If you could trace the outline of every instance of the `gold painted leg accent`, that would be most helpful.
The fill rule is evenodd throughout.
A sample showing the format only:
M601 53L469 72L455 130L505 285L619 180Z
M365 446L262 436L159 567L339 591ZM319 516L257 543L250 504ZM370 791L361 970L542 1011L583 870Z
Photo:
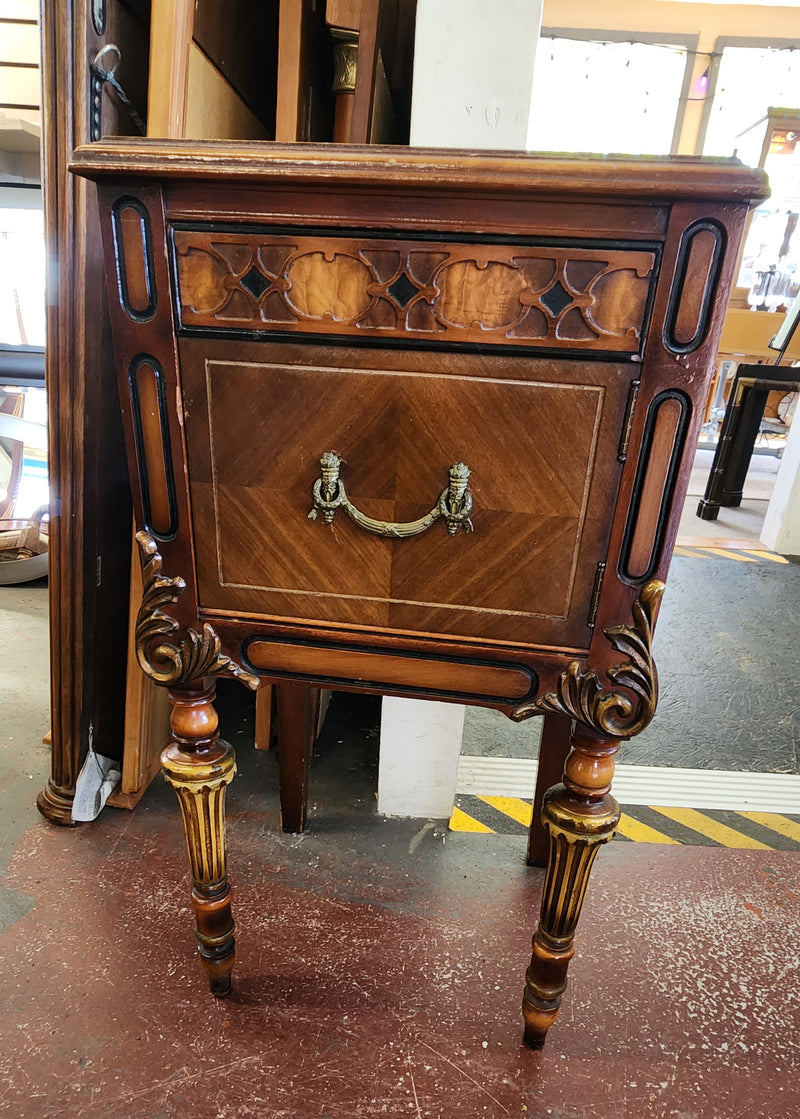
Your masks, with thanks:
M164 751L161 758L164 778L178 793L193 880L192 897L196 920L196 935L202 964L209 977L211 992L218 997L229 994L234 956L234 927L230 905L230 891L226 871L224 807L225 791L236 773L233 747L217 736L218 718L213 704L214 684L205 689L170 691L172 742Z
M621 740L599 738L580 725L571 734L571 751L566 761L563 783L554 786L545 793L542 810L542 822L549 835L550 848L538 929L533 937L531 962L527 971L523 1005L525 1023L524 1044L533 1049L543 1048L547 1032L557 1016L567 984L567 969L575 950L574 937L592 866L600 846L612 838L619 820L619 806L610 793L615 757Z

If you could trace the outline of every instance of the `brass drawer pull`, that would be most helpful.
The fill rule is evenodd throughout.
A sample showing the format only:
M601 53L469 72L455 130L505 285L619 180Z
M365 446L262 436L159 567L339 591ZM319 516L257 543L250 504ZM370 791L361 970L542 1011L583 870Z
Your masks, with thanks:
M381 536L400 538L415 536L425 531L440 517L444 519L448 534L455 535L460 527L468 533L474 530L469 516L472 506L472 496L467 487L470 474L469 468L463 463L453 464L449 470L449 486L443 490L431 511L421 518L412 522L394 523L373 519L360 512L348 499L343 482L340 477L341 458L334 451L327 451L320 458L322 473L313 486L313 507L307 516L313 521L321 511L325 524L332 524L337 509L343 509L354 522L367 531Z

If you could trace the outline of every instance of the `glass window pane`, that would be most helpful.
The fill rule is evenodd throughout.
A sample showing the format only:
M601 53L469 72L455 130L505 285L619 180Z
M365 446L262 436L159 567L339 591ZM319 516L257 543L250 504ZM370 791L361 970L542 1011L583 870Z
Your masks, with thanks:
M704 155L729 156L736 152L743 161L752 165L758 163L764 128L749 128L767 114L768 107L800 108L800 50L786 49L724 46L722 53L703 150Z
M540 40L536 54L528 145L529 150L665 155L670 153L687 59L686 49L679 45L632 42L592 42L576 39L545 37Z
M45 340L45 252L42 210L36 209L0 208L0 342L12 345L24 344L42 346Z

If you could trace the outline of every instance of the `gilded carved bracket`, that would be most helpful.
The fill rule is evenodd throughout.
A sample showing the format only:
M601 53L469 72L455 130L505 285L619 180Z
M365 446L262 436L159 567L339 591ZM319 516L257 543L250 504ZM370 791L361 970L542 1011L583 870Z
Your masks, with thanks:
M560 676L556 690L516 709L510 717L518 722L535 715L553 713L567 715L603 735L618 738L629 738L641 732L650 722L655 712L658 693L657 673L652 654L652 638L655 619L664 589L664 583L652 579L642 589L632 608L633 624L605 628L603 632L615 650L626 655L628 659L608 669L606 675L616 686L626 689L604 688L593 668L582 669L579 661L572 661Z
M143 569L143 596L136 623L135 640L137 659L143 671L160 685L171 687L186 686L205 677L229 676L238 679L255 691L259 685L258 677L248 673L220 651L220 639L212 627L206 622L200 632L188 627L182 630L177 621L163 612L162 608L177 601L187 586L181 577L171 578L162 576L162 559L154 539L145 531L136 534Z

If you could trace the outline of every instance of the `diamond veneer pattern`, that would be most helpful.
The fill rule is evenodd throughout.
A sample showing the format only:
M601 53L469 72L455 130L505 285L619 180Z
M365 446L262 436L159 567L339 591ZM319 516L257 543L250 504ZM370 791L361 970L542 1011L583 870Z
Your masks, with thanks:
M401 273L399 277L387 289L387 291L399 306L404 308L419 291L419 287L410 280L406 273Z
M270 285L270 282L254 264L241 279L239 284L257 300Z
M545 294L541 296L540 301L555 318L568 306L573 302L573 298L565 289L558 280Z

